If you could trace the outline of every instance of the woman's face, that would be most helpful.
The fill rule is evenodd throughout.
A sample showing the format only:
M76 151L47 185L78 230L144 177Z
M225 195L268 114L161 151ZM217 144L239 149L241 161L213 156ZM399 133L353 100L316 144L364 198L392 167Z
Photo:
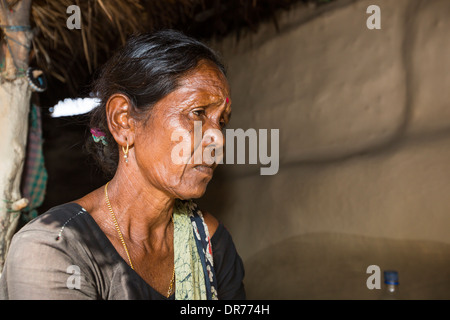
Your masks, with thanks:
M224 147L224 138L220 133L229 120L231 113L231 101L229 97L229 88L226 78L216 66L209 62L201 62L196 69L188 73L180 82L179 88L168 95L157 103L152 110L150 118L146 123L136 127L134 146L136 162L141 174L154 186L174 197L184 199L201 197L206 190L206 186L211 179L215 168L218 164L207 165L204 158L201 164L193 160L194 150L200 147L202 156L206 146ZM172 156L172 151L182 140L173 141L172 134L183 129L190 137L190 154L182 156L188 156L191 161L181 164L174 163ZM194 121L201 121L202 135L209 129L212 133L199 144L194 145Z

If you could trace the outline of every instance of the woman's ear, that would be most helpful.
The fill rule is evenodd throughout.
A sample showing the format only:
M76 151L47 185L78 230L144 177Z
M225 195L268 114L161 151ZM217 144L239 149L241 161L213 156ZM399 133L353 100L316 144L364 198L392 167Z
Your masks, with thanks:
M131 146L134 144L135 120L130 116L131 110L131 105L130 101L128 97L122 94L113 94L108 100L106 104L106 114L108 123L108 127L111 133L118 144L125 147L128 145Z

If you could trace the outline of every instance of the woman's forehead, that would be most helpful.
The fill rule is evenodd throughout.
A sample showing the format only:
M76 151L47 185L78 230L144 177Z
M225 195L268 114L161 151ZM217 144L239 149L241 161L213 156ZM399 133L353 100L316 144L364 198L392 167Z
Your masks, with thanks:
M157 103L154 110L158 110L165 114L168 112L170 113L185 109L186 108L205 106L212 106L214 105L219 106L227 103L228 93L222 86L216 86L182 85Z
M216 66L211 63L203 62L198 65L195 69L187 73L180 81L180 87L182 87L200 92L205 91L216 92L222 95L228 95L229 91L229 87L227 79L224 75Z
M163 109L160 111L166 112L170 110L193 106L221 105L229 101L229 88L227 80L220 70L215 67L208 68L197 68L186 75L179 81L178 88L169 94L156 104Z
M228 96L226 91L225 91L220 87L213 88L209 87L206 89L199 87L181 87L178 91L179 98L183 99L183 100L189 104L208 105L219 105L223 104Z

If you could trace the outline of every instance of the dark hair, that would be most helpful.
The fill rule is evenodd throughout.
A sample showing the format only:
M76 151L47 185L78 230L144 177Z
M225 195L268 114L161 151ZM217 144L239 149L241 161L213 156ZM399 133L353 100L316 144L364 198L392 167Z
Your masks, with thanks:
M204 44L177 31L171 30L164 30L146 34L137 34L130 37L124 46L115 53L102 67L93 85L93 92L100 101L100 105L91 112L90 127L100 129L105 135L107 145L93 141L92 136L88 138L86 148L107 175L112 176L116 171L119 157L118 146L108 129L105 107L110 96L116 93L124 94L130 99L132 114L136 117L143 116L148 119L152 107L160 100L179 87L179 80L188 72L194 69L201 60L207 60L215 64L220 71L225 75L226 71L216 53Z

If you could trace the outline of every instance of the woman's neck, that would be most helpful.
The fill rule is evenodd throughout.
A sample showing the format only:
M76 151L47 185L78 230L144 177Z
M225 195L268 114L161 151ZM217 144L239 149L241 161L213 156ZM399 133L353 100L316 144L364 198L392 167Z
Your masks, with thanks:
M170 225L175 199L155 187L140 174L133 174L119 166L114 178L110 181L107 187L108 196L111 206L124 237L127 241L139 244L146 243L156 247L163 245L162 240L167 239L166 234Z

